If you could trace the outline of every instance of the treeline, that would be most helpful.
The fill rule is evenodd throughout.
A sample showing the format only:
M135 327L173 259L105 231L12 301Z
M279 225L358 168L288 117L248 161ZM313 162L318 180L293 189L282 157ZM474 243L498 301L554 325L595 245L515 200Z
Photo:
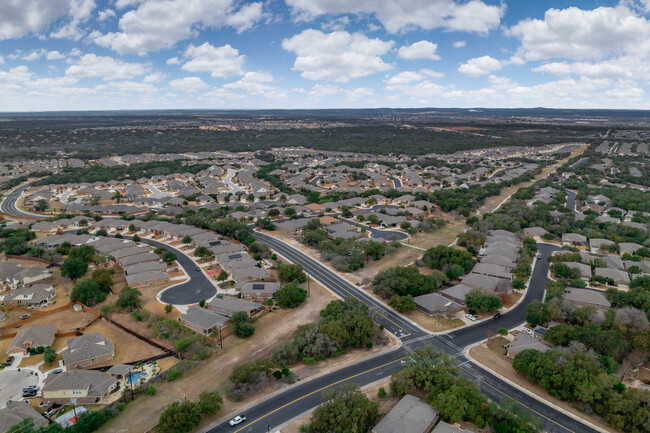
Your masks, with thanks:
M190 164L186 165L180 160L172 161L160 161L127 165L120 165L113 167L105 167L95 164L85 168L64 168L61 173L48 176L35 182L34 185L64 184L68 183L95 182L106 182L112 180L119 180L130 179L135 180L142 177L148 178L158 175L162 176L174 173L182 173L186 172L194 174L210 167L210 164Z

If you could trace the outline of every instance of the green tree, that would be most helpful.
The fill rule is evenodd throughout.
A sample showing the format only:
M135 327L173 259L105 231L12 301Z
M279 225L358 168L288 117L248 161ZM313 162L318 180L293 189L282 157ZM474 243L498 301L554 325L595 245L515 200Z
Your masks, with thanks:
M368 432L373 427L378 416L379 403L371 402L364 394L359 391L359 384L347 383L332 390L326 390L323 394L324 403L319 406L314 410L308 429L310 433L348 432Z
M201 246L199 246L195 248L194 252L194 256L205 259L212 257L213 255L212 251L210 251L207 247Z
M133 242L137 243L141 242L141 238L137 233L132 236L132 238Z
M35 211L39 212L43 212L48 209L49 206L46 200L44 199L39 199L33 207Z
M142 295L140 291L136 288L132 288L127 286L120 290L119 297L115 303L117 307L132 311L141 307L142 303L141 297Z
M50 364L54 363L56 361L57 355L56 351L51 347L47 346L44 351L44 358L43 358L45 363Z
M92 281L98 284L99 289L106 293L110 292L113 284L112 274L111 270L104 268L100 268L102 269L97 269L92 272L91 277Z
M212 391L206 391L202 392L199 396L199 400L198 404L200 409L202 413L210 415L214 415L220 410L223 400L220 394L217 390Z
M446 274L447 278L452 279L456 279L465 274L465 270L464 269L461 265L457 264L454 264L450 266L449 270L446 271Z
M168 264L173 262L173 261L177 260L177 258L176 254L171 251L167 250L162 254L162 261L168 263Z
M92 261L95 255L95 248L91 245L86 244L74 247L69 251L69 258L78 258L83 260L84 262L88 263Z
M472 254L465 250L449 247L444 245L440 245L429 249L424 254L422 259L426 265L434 269L437 269L446 272L453 265L459 265L463 267L465 273L469 272L474 267L474 260Z
M85 274L88 268L88 263L81 258L67 257L61 266L61 275L73 279L75 279Z
M503 306L502 300L498 297L489 293L487 293L480 289L473 289L465 296L465 304L467 308L482 312L497 310Z
M386 246L384 243L382 243L370 240L364 242L362 247L363 251L366 256L366 262L368 259L368 257L372 257L376 260L379 260L385 254Z
M198 426L202 420L201 408L198 403L191 402L183 403L173 402L160 414L158 429L160 433L188 433Z
M305 282L307 278L305 274L301 265L297 264L292 264L280 263L278 269L278 276L281 281L286 282L290 282L301 283Z
M77 301L89 306L92 306L103 301L106 297L106 293L101 290L98 284L91 280L87 279L80 279L75 285L70 296L71 301Z
M301 288L295 283L289 283L284 286L279 290L275 294L275 298L278 305L282 308L295 308L305 301L307 295L307 291Z
M184 244L188 244L192 242L192 240L191 236L187 235L185 235L184 237L183 235L182 242Z
M250 316L245 311L239 311L234 313L231 317L230 322L233 328L233 333L237 336L241 338L247 338L253 335L255 331L255 327L249 323Z
M413 300L413 296L411 295L399 296L401 295L393 295L390 299L388 303L391 307L400 312L411 311L415 310L416 306Z
M166 314L170 314L172 312L173 308L174 307L170 304L166 304L164 308Z
M527 306L526 321L533 326L539 325L548 321L548 314L545 303L536 300L534 300Z
M228 279L228 274L225 270L221 270L217 277L217 280L220 281L224 281Z

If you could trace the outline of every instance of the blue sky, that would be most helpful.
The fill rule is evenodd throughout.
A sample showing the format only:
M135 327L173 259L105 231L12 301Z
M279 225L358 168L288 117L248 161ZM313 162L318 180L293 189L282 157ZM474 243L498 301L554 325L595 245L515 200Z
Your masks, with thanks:
M252 1L218 0L0 0L0 111L104 110L108 109L235 108L485 107L650 108L650 0L593 1L513 0L269 0Z

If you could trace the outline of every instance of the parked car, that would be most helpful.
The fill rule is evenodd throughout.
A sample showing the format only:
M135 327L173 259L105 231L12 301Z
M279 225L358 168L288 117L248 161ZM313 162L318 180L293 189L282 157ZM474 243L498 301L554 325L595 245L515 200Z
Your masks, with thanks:
M24 398L32 398L37 396L38 392L34 390L31 390L27 391L23 391L22 396Z
M15 358L13 356L9 356L6 361L5 363L5 367L10 367L12 365Z
M64 371L60 368L58 368L53 370L48 373L48 377L50 375L54 375L62 373Z
M501 313L498 313L494 315L493 318L494 319L499 319L503 316L502 315Z
M246 416L244 415L239 415L230 420L230 422L229 422L231 426L234 426L239 424L246 420Z
M523 332L527 333L527 334L532 336L533 335L533 331L530 329L526 327L523 327L522 330Z
M473 315L469 314L465 314L465 317L471 321L475 321L478 319Z
M541 260L542 256L541 252L538 252L536 256L539 260L540 258Z
M22 320L26 319L30 317L30 314L24 314L20 316L21 321Z
M40 390L40 387L36 385L28 385L24 387L23 388L23 392L28 392L32 391L37 392Z

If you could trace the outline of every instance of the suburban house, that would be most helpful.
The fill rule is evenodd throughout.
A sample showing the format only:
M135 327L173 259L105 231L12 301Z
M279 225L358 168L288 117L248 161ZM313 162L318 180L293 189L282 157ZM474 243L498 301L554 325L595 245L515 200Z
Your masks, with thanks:
M562 244L568 245L579 246L587 246L587 240L586 236L575 233L563 233L562 236Z
M24 305L33 308L38 308L46 305L49 301L55 297L56 293L52 286L47 284L38 284L32 286L24 287L9 291L4 297L0 297L0 301L4 302L5 305Z
M226 317L198 306L192 306L179 319L179 323L205 335L209 335L218 330L226 327L230 320Z
M418 310L428 316L434 316L439 315L452 316L462 310L463 306L460 304L437 293L431 293L423 295L412 298Z
M447 288L439 292L444 297L453 301L461 305L465 305L465 297L473 288L466 286L462 284L458 284Z
M44 347L51 346L54 341L57 329L57 325L49 325L45 326L33 326L29 328L20 329L12 341L6 353L9 355L21 353L24 355L28 354L30 348Z
M54 375L47 376L42 391L43 400L55 404L70 404L71 400L75 400L77 404L102 404L105 397L117 387L117 379L110 375L94 370L85 370L73 369Z
M607 310L611 308L611 304L604 291L583 288L567 287L563 298L575 305L582 306L591 306L601 310Z
M273 298L275 294L280 288L280 282L247 282L239 286L239 287L242 298L253 299L268 299Z
M92 333L71 339L67 341L67 347L62 353L64 362L67 369L84 368L104 362L112 360L114 356L114 344L100 333Z
M580 273L581 278L590 279L592 273L591 266L582 263L574 262L565 262L564 264L570 268L573 269L578 269Z
M550 349L551 347L539 340L528 335L524 333L518 333L515 337L514 341L509 345L507 352L507 356L513 360L517 354L524 350L528 349L532 349L544 352Z
M231 270L231 279L237 283L242 282L255 281L262 280L266 278L270 278L270 271L264 268L255 266L248 268L236 268Z
M216 297L207 304L207 306L210 310L227 317L231 317L235 312L242 311L246 312L251 317L263 311L264 306L261 304L243 299L225 296L221 298Z
M537 240L541 240L544 235L548 233L549 232L540 227L529 227L524 229L524 234Z
M595 268L595 275L598 276L614 280L614 283L618 285L629 285L630 281L629 275L625 271L617 269L609 268Z
M615 243L614 242L607 239L598 238L594 238L589 240L589 245L590 249L594 252L607 252L603 247L615 245Z
M27 419L31 419L33 423L33 429L39 429L48 425L48 421L29 404L25 404L25 401L8 401L4 409L0 409L0 433L5 433L11 429L11 428Z
M165 272L161 271L147 271L141 273L126 275L126 282L130 287L137 288L168 283L170 279L169 275Z
M384 417L372 430L372 433L429 433L439 417L439 411L429 404L410 394L406 394Z

